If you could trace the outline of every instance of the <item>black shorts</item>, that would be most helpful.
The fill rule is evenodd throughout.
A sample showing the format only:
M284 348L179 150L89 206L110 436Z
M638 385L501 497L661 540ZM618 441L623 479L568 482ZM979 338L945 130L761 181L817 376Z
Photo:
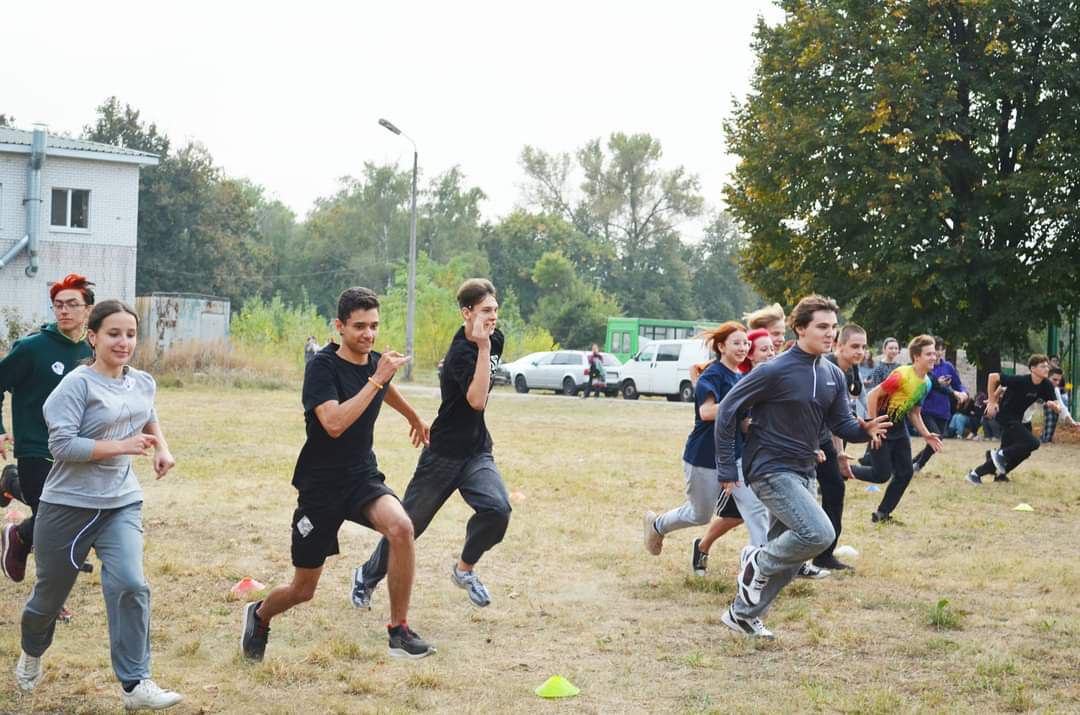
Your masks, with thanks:
M385 476L380 472L376 471L371 474L350 479L347 484L333 489L315 486L300 490L297 507L292 518L292 541L291 550L293 566L297 568L318 568L324 565L326 557L339 554L338 532L342 524L347 520L369 528L374 528L366 516L366 507L377 499L385 495L396 496L392 489L385 484Z
M735 498L728 492L722 490L718 498L715 512L718 517L723 517L739 519L744 519L739 511Z

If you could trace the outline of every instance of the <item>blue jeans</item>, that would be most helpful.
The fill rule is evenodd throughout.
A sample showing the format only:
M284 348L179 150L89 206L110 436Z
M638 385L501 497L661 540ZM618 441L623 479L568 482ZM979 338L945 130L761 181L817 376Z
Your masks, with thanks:
M768 543L757 553L757 567L770 578L757 606L752 606L744 601L741 594L737 595L733 609L736 616L746 619L759 616L767 610L782 588L794 578L803 563L823 552L835 540L835 531L825 511L818 505L816 497L816 481L814 473L804 475L791 472L777 472L754 477L750 484L753 491L768 510L771 518Z

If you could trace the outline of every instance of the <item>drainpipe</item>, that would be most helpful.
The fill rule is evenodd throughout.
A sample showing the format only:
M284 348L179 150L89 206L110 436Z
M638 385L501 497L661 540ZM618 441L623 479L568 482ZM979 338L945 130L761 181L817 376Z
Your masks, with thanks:
M33 130L30 161L28 166L26 198L23 203L26 211L26 234L0 258L0 270L8 265L24 248L28 250L29 264L25 270L27 277L34 277L38 271L38 233L42 200L40 196L40 172L45 160L47 139L46 128L38 123Z

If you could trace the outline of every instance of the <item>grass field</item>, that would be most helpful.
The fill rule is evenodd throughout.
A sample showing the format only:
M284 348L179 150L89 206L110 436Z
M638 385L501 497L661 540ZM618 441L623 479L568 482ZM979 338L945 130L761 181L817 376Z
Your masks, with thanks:
M290 577L289 525L296 494L288 482L304 434L297 391L162 389L157 407L179 465L164 481L154 482L147 461L138 464L145 488L146 569L153 593L154 678L187 697L173 712L269 713L458 712L858 712L1080 712L1080 447L1052 445L1039 450L1009 483L970 487L961 478L986 446L953 441L916 477L896 515L905 525L873 526L868 518L879 497L850 482L842 543L858 548L857 574L789 586L765 620L780 638L771 644L746 641L727 631L718 618L733 596L736 557L747 536L740 528L716 544L708 578L694 578L689 569L690 530L668 536L661 557L648 556L641 547L641 513L675 506L682 501L681 450L692 419L690 406L657 401L581 400L497 392L488 409L497 460L515 501L507 539L477 567L495 600L486 610L474 609L448 578L470 512L454 496L418 543L418 567L410 623L440 651L416 663L386 657L387 595L380 585L372 613L352 610L348 597L351 572L375 544L374 534L349 523L341 534L342 555L329 561L316 599L275 620L266 662L249 666L237 656L241 603L229 599L229 586L245 575L275 586ZM53 647L45 656L46 677L31 696L20 695L10 674L0 687L0 712L116 712L119 688L111 672L99 575L81 576L68 602L77 620L58 629ZM387 408L377 428L376 451L391 484L401 494L416 461L403 419ZM32 585L32 565L25 583L1 583L0 648L9 674L19 652L19 613ZM581 688L581 696L566 702L543 702L531 692L551 674L562 674ZM417 388L406 393L424 415L433 416L438 403L433 389ZM1020 501L1032 504L1033 514L1012 510Z

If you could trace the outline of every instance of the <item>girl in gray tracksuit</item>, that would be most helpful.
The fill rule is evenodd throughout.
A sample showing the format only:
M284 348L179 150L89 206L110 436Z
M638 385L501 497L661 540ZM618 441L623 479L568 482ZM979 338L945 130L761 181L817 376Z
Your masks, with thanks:
M179 702L181 695L162 690L150 680L150 592L143 573L142 491L131 464L131 455L144 455L154 447L154 469L160 479L175 464L154 413L155 382L151 376L127 365L135 346L137 320L132 310L118 301L104 301L95 307L88 322L88 338L96 353L92 363L70 371L46 400L42 411L49 430L49 447L55 461L45 481L35 524L36 583L22 614L21 637L22 652L15 674L19 686L28 692L36 686L42 675L41 657L52 643L56 617L84 565L92 547L102 563L101 581L107 610L112 666L123 687L124 707L160 709Z

